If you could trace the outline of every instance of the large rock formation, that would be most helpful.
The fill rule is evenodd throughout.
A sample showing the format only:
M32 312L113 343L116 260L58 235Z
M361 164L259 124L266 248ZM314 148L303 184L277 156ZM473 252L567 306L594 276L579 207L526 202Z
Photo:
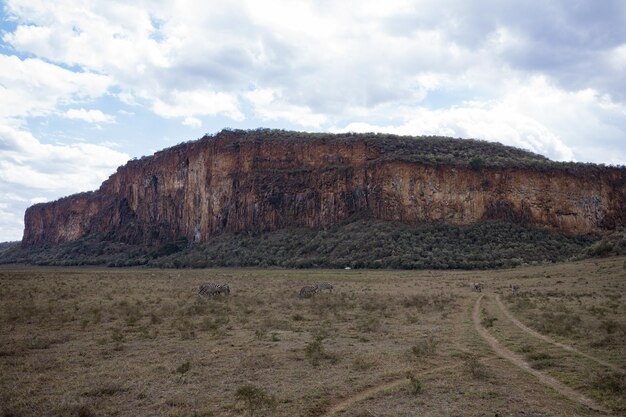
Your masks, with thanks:
M331 226L358 212L366 211L375 218L410 223L441 221L457 224L468 224L489 219L501 219L527 223L571 234L600 232L626 226L626 169L582 164L562 164L516 149L486 142L444 138L410 138L385 135L331 134L308 134L270 130L228 131L170 148L120 167L97 191L73 195L54 202L32 206L26 211L23 247L69 241L96 234L103 239L130 243L157 244L186 237L191 242L203 242L223 232L266 231L294 225L318 228Z

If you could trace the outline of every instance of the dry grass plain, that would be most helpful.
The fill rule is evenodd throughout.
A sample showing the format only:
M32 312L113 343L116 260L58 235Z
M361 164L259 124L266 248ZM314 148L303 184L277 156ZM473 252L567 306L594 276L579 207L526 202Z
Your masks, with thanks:
M626 414L626 261L624 257L494 271L270 270L240 269L180 270L0 267L0 410L3 416L322 416L593 416ZM595 404L592 408L561 393L496 351L477 331L482 327L495 342L537 372L557 381ZM229 282L232 295L199 300L195 292L202 282ZM310 299L298 299L297 292L304 285L325 281L334 283L334 293L320 293ZM470 291L469 282L484 282L483 294ZM510 295L510 283L521 285L519 296Z

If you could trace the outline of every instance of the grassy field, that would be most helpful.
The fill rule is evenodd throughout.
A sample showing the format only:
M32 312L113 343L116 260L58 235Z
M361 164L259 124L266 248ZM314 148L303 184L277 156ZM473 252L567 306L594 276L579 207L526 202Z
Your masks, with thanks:
M284 270L240 269L183 270L25 267L5 266L0 270L0 416L271 416L553 416L625 415L626 411L626 258L613 258L494 271ZM232 294L200 300L195 293L202 282L228 282ZM296 295L303 285L332 281L335 290L302 300ZM480 281L486 287L481 294L471 291L468 283ZM518 296L510 295L511 282L521 286Z

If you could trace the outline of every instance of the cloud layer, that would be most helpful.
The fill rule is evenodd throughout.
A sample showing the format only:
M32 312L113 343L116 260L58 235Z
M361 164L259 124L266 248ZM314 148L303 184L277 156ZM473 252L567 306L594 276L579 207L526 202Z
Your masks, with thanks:
M17 237L12 201L41 198L34 190L46 188L49 198L94 187L139 148L141 154L227 126L253 127L266 125L321 131L382 131L406 134L438 134L494 140L542 153L553 159L626 164L626 3L619 0L529 2L485 0L402 0L345 2L268 0L212 1L189 0L115 1L76 1L6 0L4 10L0 62L0 147L14 150L0 153L2 199L0 209L14 229L0 228L0 240ZM108 157L91 175L81 170L97 153ZM62 171L87 179L65 189ZM155 138L166 138L176 131L178 139L154 143ZM111 150L104 143L119 143L121 149ZM29 181L29 192L14 192ZM89 135L74 133L90 127ZM57 143L58 132L68 140Z
M129 160L127 155L102 146L84 143L65 145L43 144L28 132L0 125L0 185L0 194L2 198L0 205L0 211L6 212L0 218L0 235L6 239L20 239L23 231L23 214L27 206L82 191L95 189L111 174L113 169Z

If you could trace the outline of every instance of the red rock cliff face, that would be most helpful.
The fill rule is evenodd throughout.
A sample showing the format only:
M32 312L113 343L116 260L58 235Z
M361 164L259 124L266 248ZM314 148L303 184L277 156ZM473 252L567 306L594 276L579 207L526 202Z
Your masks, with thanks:
M70 241L97 233L105 239L131 243L156 244L184 237L190 241L203 242L220 233L243 231L267 231L295 225L316 228L331 226L357 212L366 210L376 218L412 224L427 221L443 221L455 224L468 224L488 219L520 221L568 233L600 232L626 225L626 170L616 168L567 170L563 169L536 170L515 168L482 168L476 171L467 166L439 165L405 162L388 158L357 136L350 140L268 140L238 141L236 132L223 132L215 137L177 146L120 167L97 191L70 196L55 202L35 205L26 211L23 246Z

